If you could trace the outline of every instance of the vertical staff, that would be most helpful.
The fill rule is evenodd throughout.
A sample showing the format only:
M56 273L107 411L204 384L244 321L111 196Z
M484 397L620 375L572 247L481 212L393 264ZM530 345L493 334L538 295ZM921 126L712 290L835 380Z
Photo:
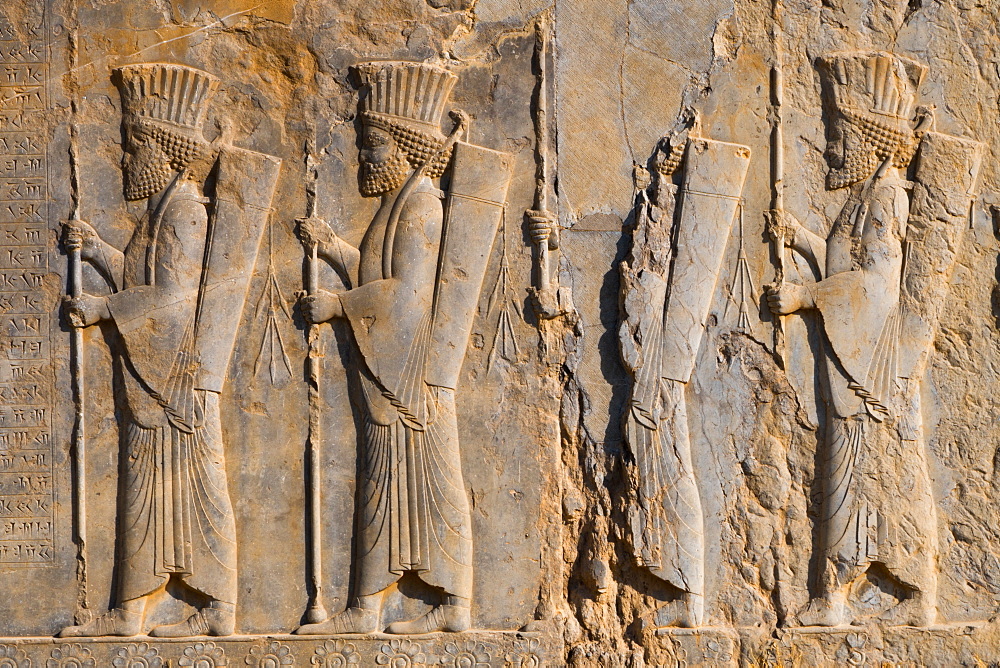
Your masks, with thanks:
M83 328L70 327L70 359L71 383L74 405L74 423L71 442L74 496L73 507L74 540L77 547L77 566L78 596L76 622L82 624L91 620L88 597L86 538L87 534L86 499L86 439L84 357ZM65 245L67 256L67 295L73 299L83 296L82 259L82 240L73 236ZM70 125L69 153L71 172L72 221L80 221L81 193L79 174L78 128L74 120ZM72 30L69 35L74 71L78 58L78 48L76 31ZM74 119L80 110L75 92L71 101L71 113Z
M549 142L547 100L547 57L549 30L547 16L543 13L535 22L535 48L534 52L538 74L536 88L536 111L534 119L534 127L536 138L536 184L533 209L526 212L531 224L532 232L531 236L537 247L537 290L547 290L551 282L549 251L553 246L551 236L553 232L554 222L552 214L548 211L548 148Z
M772 0L772 42L774 46L774 60L770 72L770 86L772 129L771 134L771 171L772 193L771 208L777 218L775 222L778 232L774 237L776 263L775 278L776 286L780 288L785 282L786 257L784 229L781 219L784 210L783 191L784 153L782 120L783 84L780 14L780 0ZM785 366L786 347L785 316L775 316L774 349L780 366Z
M321 623L329 617L322 600L323 583L321 502L321 473L320 450L322 436L321 421L321 399L320 395L321 369L320 326L312 323L308 329L307 339L308 345L307 368L309 386L308 395L309 425L308 429L309 493L310 572L313 591L307 614L307 623ZM311 139L306 148L307 187L306 188L308 218L316 218L318 171L314 157L315 147ZM307 256L304 283L307 294L316 295L318 288L318 243L313 243Z

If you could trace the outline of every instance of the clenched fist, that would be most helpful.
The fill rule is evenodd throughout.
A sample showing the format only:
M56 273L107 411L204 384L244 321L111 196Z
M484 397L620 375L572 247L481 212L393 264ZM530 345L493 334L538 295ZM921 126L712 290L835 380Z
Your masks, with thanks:
M87 327L100 321L110 319L110 313L107 298L83 294L79 297L63 297L63 312L70 326L77 328Z
M767 290L767 300L770 310L777 315L787 315L806 308L813 308L815 305L812 293L807 287L793 284L787 283L779 286L770 286Z
M339 298L336 294L325 291L318 291L313 295L305 294L299 298L299 306L306 321L311 324L316 324L328 321L335 318L344 316L343 306Z
M101 250L101 242L100 238L94 229L89 223L79 220L63 221L63 242L67 250L80 250L82 259L89 261L93 260Z
M297 229L298 235L304 246L308 248L319 245L328 245L333 243L336 239L336 235L328 223L320 218L312 217L297 219Z
M775 240L782 238L786 246L791 246L800 227L799 222L791 215L782 210L772 209L764 212L767 231L771 238Z

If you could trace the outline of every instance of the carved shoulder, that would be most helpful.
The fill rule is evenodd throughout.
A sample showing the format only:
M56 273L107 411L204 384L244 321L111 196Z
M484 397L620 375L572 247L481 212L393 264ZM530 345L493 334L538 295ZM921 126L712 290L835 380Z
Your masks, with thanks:
M900 183L892 182L878 186L872 196L869 210L872 221L881 229L898 230L908 217L909 207L909 200L905 189Z
M188 197L179 197L169 203L163 214L157 238L157 283L196 286L200 275L205 245L208 215L205 205L196 199Z
M427 240L439 240L443 218L443 203L435 194L425 191L419 191L414 193L409 197L402 210L399 223L402 232L405 227L406 233L413 234L423 233Z
M405 204L403 210L402 215L408 217L415 217L427 219L436 216L440 217L443 216L443 206L442 201L435 193L425 190L419 190L410 195Z
M192 226L198 226L198 224L207 222L208 214L205 204L197 199L182 196L175 198L167 204L167 208L164 212L162 221L164 224L179 225L183 225L186 223Z

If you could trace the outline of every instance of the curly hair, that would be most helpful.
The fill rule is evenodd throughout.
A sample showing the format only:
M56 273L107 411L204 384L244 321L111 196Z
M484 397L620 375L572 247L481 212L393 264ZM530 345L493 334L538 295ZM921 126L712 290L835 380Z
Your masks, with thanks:
M362 113L362 122L366 124L383 130L390 134L406 155L410 165L415 169L420 167L429 161L423 174L431 178L436 178L441 176L447 168L451 158L451 149L439 154L445 139L418 130L398 122L385 114L368 110Z
M177 171L184 171L199 162L210 158L212 153L211 146L205 139L200 136L147 119L141 119L134 125L139 135L152 139L168 158L170 167Z
M899 168L906 167L912 159L918 147L922 134L914 130L906 119L886 116L884 120L872 113L856 107L845 105L840 110L845 121L851 124L858 132L863 145L845 156L844 166L829 172L827 180L828 189L837 189L866 179L874 173L882 162L888 158L892 158L892 166Z
M883 120L873 114L851 106L844 106L841 110L846 119L853 123L859 128L864 139L874 150L877 156L883 160L893 155L893 166L902 168L909 164L917 148L919 138L905 119L894 117L885 117L896 121L895 125L887 120Z

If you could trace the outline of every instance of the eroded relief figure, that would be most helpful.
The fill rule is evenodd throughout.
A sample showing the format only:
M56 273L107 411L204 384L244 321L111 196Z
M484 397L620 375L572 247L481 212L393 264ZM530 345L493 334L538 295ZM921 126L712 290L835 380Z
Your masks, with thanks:
M389 624L386 632L402 634L468 630L470 623L473 535L456 418L455 392L489 253L499 222L511 170L510 156L456 141L466 121L459 113L455 130L446 138L439 127L456 75L431 64L407 62L374 62L357 68L365 84L361 105L362 134L360 187L363 195L382 199L358 249L352 248L315 217L300 223L302 241L349 279L350 289L336 294L322 291L302 299L303 314L313 324L341 317L349 322L357 348L356 371L361 392L355 403L361 412L360 461L355 528L355 554L352 605L325 621L299 627L299 634L366 633L378 631L383 592L409 572L439 592L441 603L414 620ZM452 173L447 195L433 183L452 163Z
M749 147L699 138L694 113L686 110L674 131L662 139L653 158L653 180L645 168L636 167L637 207L630 255L621 267L623 320L618 334L622 356L633 379L624 435L635 464L631 471L634 497L629 513L631 542L636 562L681 593L676 603L659 609L658 626L694 627L704 623L704 517L692 458L687 416L686 393L707 322L732 225L737 214L750 157Z
M277 172L277 161L248 151L208 143L201 130L217 80L207 73L180 65L138 64L114 71L122 102L124 196L129 201L147 200L147 208L123 252L103 241L88 223L73 220L66 226L66 245L80 247L83 259L91 263L111 285L110 297L86 295L66 301L66 312L71 325L81 328L109 320L117 335L111 342L116 368L116 400L121 444L118 516L120 558L116 565L117 607L85 624L62 629L61 636L129 636L144 632L144 618L172 579L204 602L188 619L151 629L152 636L230 635L234 630L237 595L237 553L235 521L228 488L219 401L263 222ZM214 197L205 197L206 180Z
M770 231L811 262L821 279L806 285L784 284L771 288L767 301L776 315L814 308L820 313L824 335L819 372L826 406L826 425L816 469L822 495L819 507L819 593L798 616L803 625L836 626L874 615L896 624L928 625L936 621L936 514L920 422L919 385L941 307L921 304L927 300L943 302L957 246L955 242L964 226L978 167L976 144L928 131L932 117L914 108L925 66L896 54L854 52L832 55L818 60L826 109L828 190L846 189L847 199L825 240L784 212L770 212ZM907 181L905 170L920 146L913 182ZM856 603L860 591L873 586L878 594L867 594L867 608Z

